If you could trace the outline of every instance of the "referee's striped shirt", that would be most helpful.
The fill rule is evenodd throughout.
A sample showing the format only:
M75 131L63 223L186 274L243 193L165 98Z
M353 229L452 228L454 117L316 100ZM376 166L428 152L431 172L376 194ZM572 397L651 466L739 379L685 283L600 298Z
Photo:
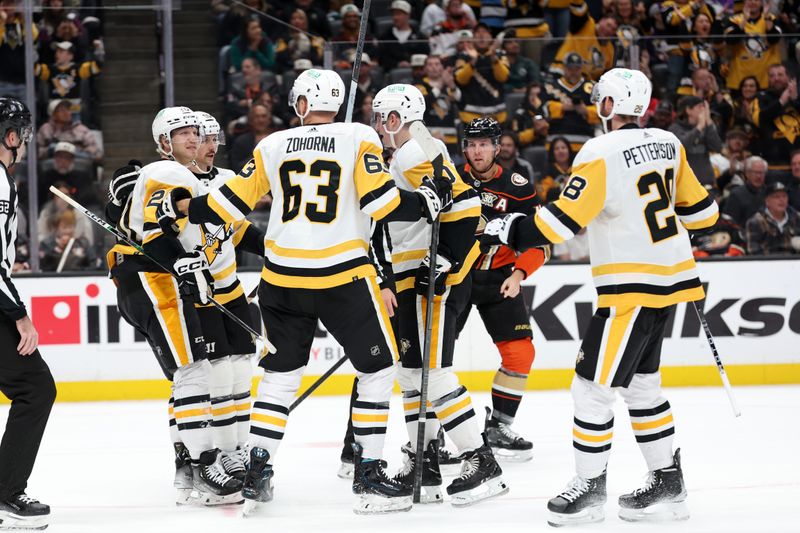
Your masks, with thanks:
M18 223L17 216L17 193L16 186L5 165L0 161L0 311L5 318L17 321L27 315L25 307L11 279L11 274L16 255L15 243Z

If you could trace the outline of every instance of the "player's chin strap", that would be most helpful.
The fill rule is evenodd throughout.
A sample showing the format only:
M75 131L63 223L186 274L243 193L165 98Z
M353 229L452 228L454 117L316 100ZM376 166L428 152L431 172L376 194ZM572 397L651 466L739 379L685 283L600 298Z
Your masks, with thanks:
M18 151L24 143L24 141L16 146L9 146L6 142L5 135L2 139L2 143L3 147L10 151L12 155L12 159L10 164L8 167L10 170L17 162Z
M297 107L297 103L299 103L299 99L297 100L293 106L293 109L296 115L300 119L301 125L301 126L304 125L304 119L307 117L311 110L307 100L306 99L307 103L305 113L301 114L298 111Z
M388 130L386 127L386 122L383 123L384 131L389 137L391 147L395 149L399 148L396 144L395 137L393 137L402 129L405 124L401 121L397 129L393 131Z
M604 116L601 111L602 105L597 105L596 110L598 117L600 118L604 133L608 133L610 131L611 121L616 114L612 107L612 111L608 116Z

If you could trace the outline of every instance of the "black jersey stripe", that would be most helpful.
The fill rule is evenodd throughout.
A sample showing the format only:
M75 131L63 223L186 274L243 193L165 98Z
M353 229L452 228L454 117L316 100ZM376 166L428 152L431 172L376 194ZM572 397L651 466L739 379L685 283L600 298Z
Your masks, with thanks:
M670 295L680 291L700 287L702 286L699 278L694 278L679 282L672 285L663 286L641 283L636 283L599 286L596 288L598 295L641 293L662 296Z
M639 417L645 417L654 416L664 412L670 409L670 405L668 401L666 401L656 407L645 409L629 409L629 413L630 417L634 418Z
M309 277L323 277L338 274L361 266L370 264L368 256L362 256L327 267L319 268L290 267L277 264L265 258L265 268L275 274L288 276Z
M606 423L602 424L598 424L590 423L574 418L574 424L578 427L585 430L592 431L607 431L612 429L614 424L614 420L613 418Z
M583 229L581 225L574 221L573 219L557 206L553 203L550 203L543 208L548 210L566 227L574 234L577 234Z
M245 216L250 213L251 210L249 206L224 183L219 189L220 193L237 209Z
M386 193L396 187L394 180L390 180L381 186L365 194L360 200L360 207L361 209L365 208L368 204L378 199Z
M708 194L706 197L695 204L688 206L676 206L675 209L676 214L680 216L689 216L700 212L712 205L714 201Z
M671 427L667 429L657 433L645 435L636 435L635 438L638 443L646 443L655 441L675 434L675 427Z

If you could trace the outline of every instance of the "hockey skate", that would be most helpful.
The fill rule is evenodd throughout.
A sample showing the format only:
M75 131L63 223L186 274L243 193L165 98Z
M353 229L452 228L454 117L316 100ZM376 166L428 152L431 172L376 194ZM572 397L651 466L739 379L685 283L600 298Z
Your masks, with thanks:
M438 440L434 440L429 443L427 448L423 454L423 466L422 481L420 493L420 503L443 503L443 498L441 489L442 479L438 462ZM402 470L393 478L398 482L405 485L413 486L415 473L416 457L415 451L408 445L401 448L405 456L405 460Z
M340 466L336 476L342 479L352 479L354 467L353 458L353 453L351 443L346 442L343 447L340 457Z
M227 451L220 451L220 462L226 474L243 482L246 472L246 467L244 459L244 454L246 451L237 449L229 452Z
M491 417L491 410L486 406L487 415L485 429L487 440L493 451L495 456L499 460L504 460L510 462L525 462L531 460L533 456L532 453L533 444L526 440L511 429L510 425L501 422Z
M471 505L487 499L507 493L509 488L502 478L502 470L495 460L491 449L486 442L486 436L484 433L484 446L463 454L464 461L462 465L461 473L447 488L447 492L451 497L451 504L456 507Z
M242 482L228 475L221 464L219 450L204 451L197 462L192 464L194 490L192 494L192 503L208 506L231 504L243 502L240 492L242 487Z
M606 488L606 472L599 476L588 480L577 475L562 492L548 502L548 509L550 513L548 524L555 527L604 521L604 513L603 506L607 501Z
M354 474L352 490L354 494L358 495L358 499L353 509L356 514L375 514L408 511L412 508L412 486L404 484L388 476L379 460L362 460L362 447L355 442L352 446L354 453Z
M0 529L5 530L43 530L47 528L49 524L50 506L41 503L37 500L28 496L23 491L4 501L0 501Z
M686 503L687 493L684 482L680 462L680 449L675 451L673 466L649 472L645 486L637 489L631 493L620 496L619 501L620 508L619 517L623 520L635 522L640 521L658 521L685 520L689 518L689 510Z
M180 442L173 443L175 454L175 469L174 486L176 490L176 505L184 505L192 503L192 494L194 487L193 474L190 455L184 444Z
M270 457L268 451L259 447L253 447L250 451L250 463L246 473L242 489L242 495L245 500L243 515L245 517L250 516L256 513L263 503L270 502L273 498L273 487L272 483L273 471L272 467L268 462Z
M445 448L445 438L443 429L440 425L437 436L438 446L438 463L441 467L446 466L444 467L458 466L462 463L460 456L453 454Z

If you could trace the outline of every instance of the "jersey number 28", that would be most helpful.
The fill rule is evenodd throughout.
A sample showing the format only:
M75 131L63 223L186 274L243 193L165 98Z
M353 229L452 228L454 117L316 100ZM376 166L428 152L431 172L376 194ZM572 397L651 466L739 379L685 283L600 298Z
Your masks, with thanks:
M656 170L640 176L637 184L639 195L644 196L651 193L654 186L658 196L647 204L644 209L644 215L653 244L674 236L678 233L676 218L674 214L668 216L663 219L663 224L659 224L658 213L671 208L671 194L674 178L674 168L666 168L663 178Z
M304 161L297 159L285 161L279 168L279 174L283 197L283 209L282 222L288 222L297 217L300 212L303 192L300 185L293 184L291 180L292 174L306 174L311 177L322 178L325 173L328 178L327 183L322 183L317 186L317 194L322 200L318 202L305 201L305 215L310 221L320 223L330 223L336 218L338 199L338 191L341 174L341 167L337 162L328 160L317 160L307 167ZM324 202L324 209L319 208Z

